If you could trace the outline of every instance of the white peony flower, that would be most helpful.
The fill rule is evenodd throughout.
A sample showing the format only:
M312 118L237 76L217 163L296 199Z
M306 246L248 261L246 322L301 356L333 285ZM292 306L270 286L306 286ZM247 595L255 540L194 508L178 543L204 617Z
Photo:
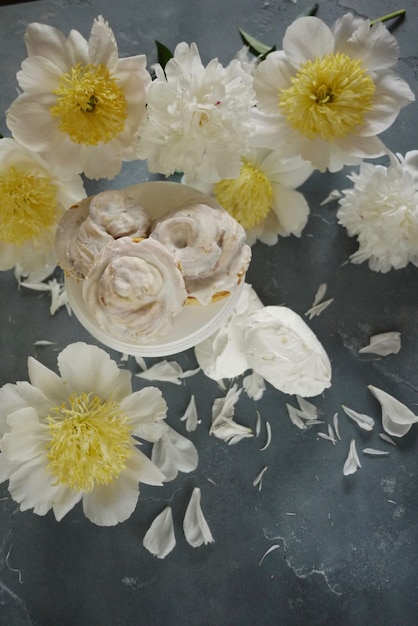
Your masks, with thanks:
M392 125L402 107L414 100L414 95L405 81L391 70L398 60L398 43L379 20L370 28L370 21L346 14L336 22L331 29L317 17L308 16L295 20L286 31L283 41L283 50L271 53L257 67L254 73L254 83L258 104L258 122L256 134L258 145L273 148L283 143L290 154L297 154L320 170L338 171L345 165L358 164L365 158L382 156L386 151L385 146L377 136Z
M248 151L248 142L253 129L250 112L255 103L252 77L246 73L237 59L233 60L225 68L215 58L205 67L201 61L197 46L193 43L189 46L183 42L176 46L173 57L167 63L164 70L160 65L156 65L156 77L148 91L147 106L147 120L140 129L139 158L147 159L149 170L168 176L177 171L184 173L186 182L200 177L209 183L221 178L238 176L240 167L240 157Z
M350 236L356 236L360 247L349 259L354 263L361 263L367 260L370 268L375 271L386 272L390 270L404 268L409 262L418 267L418 151L410 151L404 157L391 155L391 164L387 167L366 163L362 164L358 173L353 173L348 177L354 184L353 188L344 190L343 196L339 201L340 207L337 213L339 223L345 227Z
M23 91L12 104L7 113L7 124L15 138L28 148L37 152L50 154L57 168L75 173L84 172L88 178L114 177L120 171L122 161L136 159L136 132L145 113L146 92L152 79L146 69L146 57L142 55L119 59L117 44L113 33L107 22L100 16L94 20L88 42L77 30L72 30L67 38L57 28L37 23L29 24L25 38L28 55L17 75L19 85Z
M14 139L3 137L0 141L0 221L1 225L0 238L0 270L8 270L14 267L18 277L23 276L34 282L42 281L54 271L57 263L54 245L56 227L63 211L86 196L81 177L77 175L69 176L54 175L48 162L39 155L26 149Z
M295 190L312 174L313 166L299 157L288 156L287 147L283 143L278 150L254 149L243 158L239 176L233 179L224 179L214 184L214 194L217 200L247 231L247 244L252 245L257 239L269 245L274 245L278 240L278 236L288 236L292 234L299 237L308 220L309 207L302 193Z
M28 361L29 381L7 384L0 389L0 482L9 480L9 492L22 510L33 509L35 514L44 515L52 508L58 522L81 500L86 518L99 525L109 527L125 520L134 512L138 499L140 482L152 485L161 485L165 478L161 471L137 448L136 436L152 441L158 440L168 428L164 422L167 407L160 391L152 386L132 393L130 372L119 370L117 365L103 349L80 342L67 346L58 356L59 376L31 357Z

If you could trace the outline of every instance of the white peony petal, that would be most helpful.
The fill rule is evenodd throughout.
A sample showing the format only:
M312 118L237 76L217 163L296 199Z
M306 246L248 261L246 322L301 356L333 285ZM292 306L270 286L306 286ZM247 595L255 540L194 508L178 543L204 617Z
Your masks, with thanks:
M201 490L197 486L193 491L184 517L183 528L186 540L193 547L199 547L200 545L214 542L211 532L202 511L200 503L201 497Z
M31 384L41 390L44 395L51 401L53 405L61 404L64 398L68 395L68 391L63 380L54 372L32 357L28 357L28 373Z
M418 417L409 408L392 396L384 391L369 384L368 388L380 403L382 408L382 424L385 431L390 435L398 437L404 436L410 429L413 424L418 422Z
M164 360L155 364L141 373L135 374L139 378L151 381L156 381L169 382L180 385L182 378L191 376L198 372L200 368L184 372L180 365L174 361Z
M343 474L347 476L356 472L358 468L361 468L361 463L360 463L356 448L355 440L353 438L350 443L349 452L343 468Z
M165 420L167 412L167 405L160 390L154 387L147 387L131 394L122 399L120 403L120 410L129 417L132 430L132 434L148 441L157 441L163 435L166 430Z
M66 489L65 487L61 487L58 491L53 503L52 507L55 518L58 522L62 520L65 515L79 502L80 502L83 496L83 492L77 492L73 490Z
M368 345L360 349L358 353L368 353L377 354L381 356L386 356L390 354L397 354L401 348L401 333L394 331L392 332L380 333L371 337Z
M134 511L137 504L139 493L139 489L138 482L134 480L131 476L122 473L116 481L107 485L96 486L91 492L83 495L83 510L86 517L95 524L101 526L113 526L128 519Z
M47 471L47 461L46 456L42 455L22 463L10 463L9 468L9 491L13 499L20 504L20 509L24 511L29 509L33 509L34 513L41 516L46 514L51 508L54 502L58 488L52 484L54 479Z
M39 422L38 416L36 410L31 407L27 407L18 410L10 414L7 420L12 432L5 434L0 441L0 448L7 458L11 461L27 461L40 455L45 454L46 447L49 440L47 427Z
M195 396L192 394L188 405L184 414L180 419L185 422L186 431L191 432L195 431L199 422L197 412L196 404L195 400Z
M144 547L152 554L161 559L165 558L174 548L176 544L171 507L167 506L154 520L145 535L143 541Z
M331 366L328 356L320 343L312 331L296 313L285 307L275 306L268 306L250 315L245 335L245 348L248 361L252 368L271 384L284 393L295 394L305 397L318 395L331 384Z
M342 405L342 408L346 414L348 416L361 428L364 430L369 431L373 430L374 424L374 419L367 415L359 413L354 410L349 408L346 406Z
M162 436L160 440L154 443L151 457L152 461L161 471L164 475L166 481L170 481L176 478L179 470L187 473L196 469L198 462L198 453L196 448L192 442L178 433L169 426L167 432Z
M255 401L261 399L266 388L265 382L262 376L256 372L253 372L242 379L243 387L249 397Z

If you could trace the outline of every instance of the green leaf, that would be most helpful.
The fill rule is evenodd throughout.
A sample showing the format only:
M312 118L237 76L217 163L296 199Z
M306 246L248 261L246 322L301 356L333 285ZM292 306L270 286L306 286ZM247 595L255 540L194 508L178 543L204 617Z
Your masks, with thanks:
M264 58L272 51L276 50L275 46L271 47L267 46L256 39L244 31L239 29L240 36L244 44L249 47L250 52L256 56L261 56Z
M162 67L164 69L166 65L167 62L172 58L173 58L173 54L165 45L160 42L156 40L155 39L155 43L157 48L157 55L158 62Z

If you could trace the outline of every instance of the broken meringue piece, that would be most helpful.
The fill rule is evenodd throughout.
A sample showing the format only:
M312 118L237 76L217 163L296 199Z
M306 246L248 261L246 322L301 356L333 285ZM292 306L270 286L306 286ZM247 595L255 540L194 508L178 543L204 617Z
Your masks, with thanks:
M315 335L298 314L284 306L267 306L252 313L248 317L244 340L244 347L249 366L262 376L272 385L284 393L298 395L302 397L311 397L319 394L331 385L331 364L323 347Z
M182 309L187 295L182 274L173 255L163 246L153 239L133 240L128 237L123 237L105 246L96 256L82 286L82 294L86 307L100 328L116 339L145 343L165 334L170 330L173 319Z
M245 243L246 233L242 226L220 206L211 206L202 202L192 202L187 205L174 209L155 222L149 236L158 241L177 257L180 262L190 300L205 305L213 300L230 294L242 279L249 265L251 257L251 248Z

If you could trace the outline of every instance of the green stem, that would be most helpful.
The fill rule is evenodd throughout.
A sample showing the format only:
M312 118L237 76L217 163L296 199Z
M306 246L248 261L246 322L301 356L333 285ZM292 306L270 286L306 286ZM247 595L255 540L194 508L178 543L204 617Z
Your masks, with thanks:
M371 25L372 25L378 21L383 22L399 17L404 16L406 13L406 9L401 9L399 10L394 12L383 16L372 21L371 20Z

